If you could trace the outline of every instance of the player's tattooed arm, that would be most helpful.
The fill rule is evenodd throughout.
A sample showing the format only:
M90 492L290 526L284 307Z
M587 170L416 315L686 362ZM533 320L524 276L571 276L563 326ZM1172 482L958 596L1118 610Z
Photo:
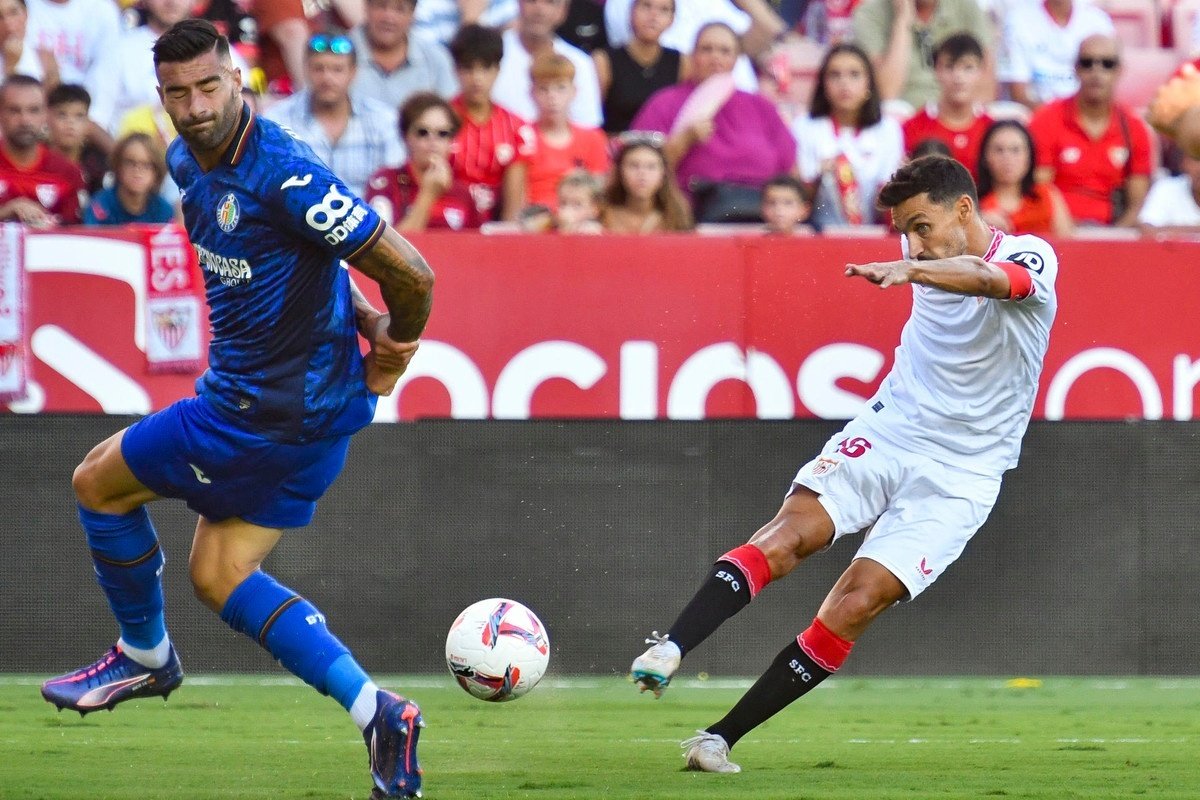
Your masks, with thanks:
M352 266L378 283L389 315L387 334L394 342L415 342L424 329L431 311L434 276L428 264L415 247L389 226L375 244L363 254L351 262Z
M384 315L374 307L371 302L363 295L351 276L350 283L351 295L355 313L357 330L364 338L371 339L379 321Z
M996 298L1009 298L1011 287L1008 275L1001 269L976 256L964 255L956 257L926 261L908 260L862 264L848 264L844 273L847 277L860 276L882 288L913 283L925 285L958 294Z

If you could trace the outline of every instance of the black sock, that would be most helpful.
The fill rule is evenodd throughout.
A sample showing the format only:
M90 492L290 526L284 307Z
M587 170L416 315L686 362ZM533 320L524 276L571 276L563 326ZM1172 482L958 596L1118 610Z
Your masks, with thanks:
M723 623L750 603L752 597L747 579L737 565L727 561L718 561L687 606L683 610L669 631L669 639L680 647L681 652L685 654L701 643Z
M740 738L816 686L832 673L820 667L802 649L794 638L776 657L769 667L723 719L709 727L706 731L722 736L731 749Z

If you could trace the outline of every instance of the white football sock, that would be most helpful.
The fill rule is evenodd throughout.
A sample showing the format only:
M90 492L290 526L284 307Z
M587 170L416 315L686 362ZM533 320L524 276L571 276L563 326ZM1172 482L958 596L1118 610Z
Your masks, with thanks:
M145 649L137 648L130 645L122 639L118 638L118 646L127 656L136 662L152 669L157 669L166 665L170 652L170 644L169 637L165 636L154 648Z
M377 698L378 686L369 680L361 689L349 711L354 722L362 732L369 725L377 710Z

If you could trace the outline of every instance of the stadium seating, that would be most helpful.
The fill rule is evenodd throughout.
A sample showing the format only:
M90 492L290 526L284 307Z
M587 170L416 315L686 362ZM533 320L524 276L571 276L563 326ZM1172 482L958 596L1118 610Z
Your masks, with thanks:
M1178 53L1185 56L1197 56L1197 43L1193 41L1197 14L1200 14L1200 0L1175 0L1170 11L1170 24L1173 46Z
M1117 89L1117 97L1118 101L1134 109L1144 109L1160 85L1167 80L1183 59L1176 50L1155 47L1143 48L1126 46L1122 60L1122 74Z
M1106 11L1113 20L1119 39L1128 47L1147 48L1160 46L1161 20L1157 0L1097 0L1097 5Z

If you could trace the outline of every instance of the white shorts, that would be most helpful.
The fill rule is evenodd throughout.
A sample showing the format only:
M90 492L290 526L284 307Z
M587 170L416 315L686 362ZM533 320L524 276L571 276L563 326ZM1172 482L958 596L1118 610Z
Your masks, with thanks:
M855 558L867 558L882 564L906 586L910 601L931 584L959 555L990 513L1000 490L1001 476L985 476L945 464L882 439L873 430L854 420L829 440L818 457L802 467L793 481L814 491L835 524L834 539L863 530L869 530Z

